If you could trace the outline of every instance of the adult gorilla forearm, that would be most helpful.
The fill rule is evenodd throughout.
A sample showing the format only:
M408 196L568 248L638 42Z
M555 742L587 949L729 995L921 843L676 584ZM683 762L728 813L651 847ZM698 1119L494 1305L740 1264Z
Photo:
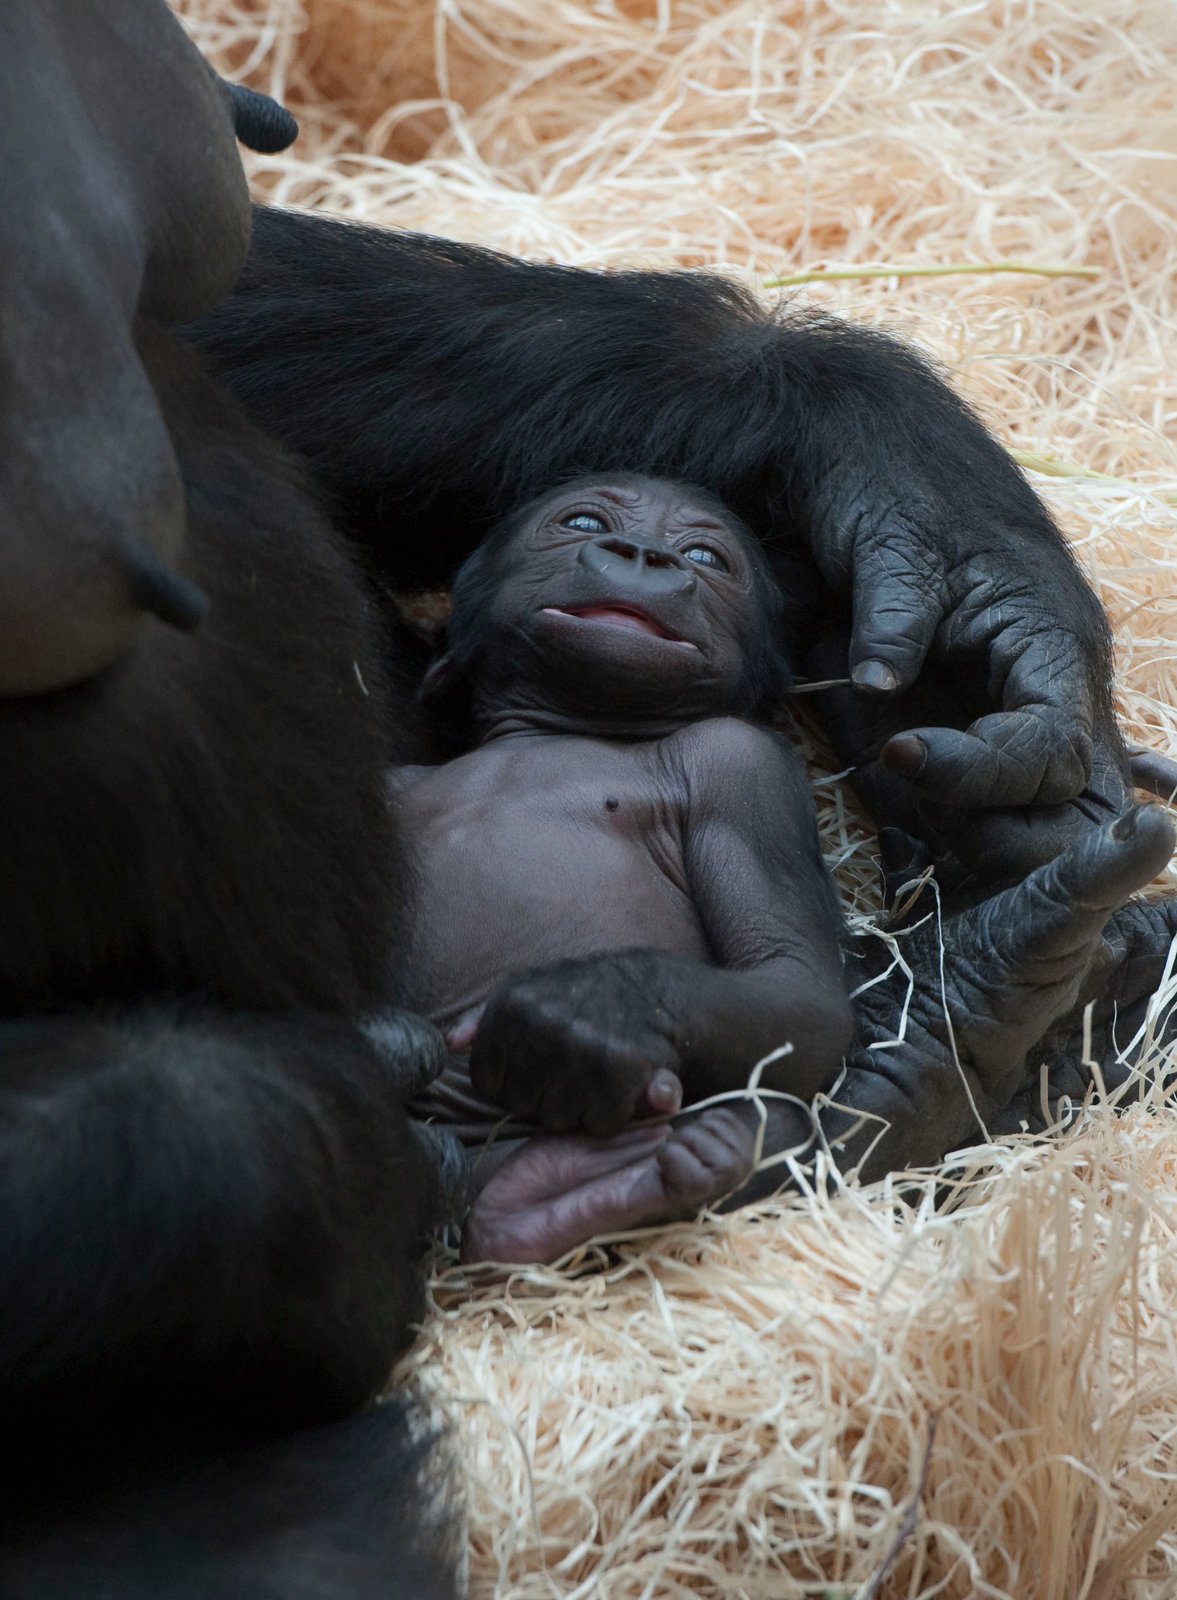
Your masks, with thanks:
M885 696L916 681L929 649L948 660L978 718L969 731L926 727L894 752L909 782L937 800L969 808L1065 802L1083 789L1095 746L1112 745L1107 623L1041 503L982 424L916 354L894 340L823 317L772 314L736 286L705 274L603 273L525 263L462 244L256 208L250 262L232 299L189 331L259 422L304 454L345 528L364 546L378 577L402 587L444 580L502 510L574 472L633 469L678 476L712 490L780 548L808 551L825 586L853 604L848 664L862 691Z
M0 1347L0 1413L11 1426L74 1413L131 1414L146 1393L150 1411L165 1388L172 1407L232 1418L234 1426L305 1426L346 1415L376 1394L423 1308L418 1260L441 1209L437 1179L404 1118L399 1060L438 1054L441 1040L414 1018L385 1022L381 1047L340 1019L221 1012L190 1006L0 1022L0 1273L7 1301Z

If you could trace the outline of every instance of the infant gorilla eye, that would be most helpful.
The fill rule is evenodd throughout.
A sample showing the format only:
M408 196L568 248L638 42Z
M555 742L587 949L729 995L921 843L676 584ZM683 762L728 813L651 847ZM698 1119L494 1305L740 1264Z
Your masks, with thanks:
M578 512L561 519L561 525L569 529L591 533L602 533L608 531L608 525L603 518L593 513L585 512Z
M730 572L730 566L726 559L711 547L699 544L683 548L682 554L686 559L700 565L707 566L721 572Z

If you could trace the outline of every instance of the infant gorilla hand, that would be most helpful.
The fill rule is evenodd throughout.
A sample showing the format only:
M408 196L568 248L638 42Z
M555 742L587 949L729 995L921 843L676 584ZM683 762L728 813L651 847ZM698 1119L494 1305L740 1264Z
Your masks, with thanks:
M733 1108L717 1107L683 1116L676 1124L632 1128L607 1141L576 1136L528 1138L492 1175L475 1197L463 1228L461 1259L509 1264L548 1263L593 1238L684 1218L738 1189L753 1172L756 1134L753 1121Z
M599 1138L617 1134L637 1117L667 1118L678 1112L682 1099L680 1051L673 1038L673 1019L659 998L660 963L653 952L631 951L562 962L508 979L492 995L478 1025L470 1056L470 1080L477 1091L552 1133L579 1132Z

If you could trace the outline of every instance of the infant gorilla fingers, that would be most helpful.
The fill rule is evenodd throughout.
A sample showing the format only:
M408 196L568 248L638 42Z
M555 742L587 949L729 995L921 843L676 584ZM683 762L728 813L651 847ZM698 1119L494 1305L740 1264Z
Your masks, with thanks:
M476 1090L551 1133L579 1132L601 1139L619 1133L639 1115L670 1116L681 1106L682 1094L674 1049L650 1022L651 1000L633 991L629 980L610 981L617 964L605 961L564 962L506 981L489 1000L470 1054L470 1079Z
M675 1125L673 1133L657 1150L657 1160L662 1173L667 1204L683 1216L719 1200L743 1185L752 1174L755 1163L755 1133L748 1119L733 1107L718 1106L688 1114Z

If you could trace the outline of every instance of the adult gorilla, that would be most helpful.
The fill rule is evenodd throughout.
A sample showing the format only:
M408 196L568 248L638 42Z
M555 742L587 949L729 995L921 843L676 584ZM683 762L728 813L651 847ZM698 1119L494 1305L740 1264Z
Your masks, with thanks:
M165 329L211 310L241 272L250 220L232 134L277 147L292 131L275 107L217 83L159 0L6 0L0 18L0 975L0 1409L10 1461L20 1467L0 1518L0 1588L6 1596L425 1596L450 1592L435 1560L411 1556L420 1456L395 1408L347 1420L376 1390L420 1303L420 1244L438 1216L437 1185L400 1108L406 1080L437 1065L432 1035L395 1012L396 856L382 784L389 742L375 619L350 563L296 470ZM975 421L900 348L828 325L773 326L734 292L704 279L596 276L519 266L479 252L263 213L240 295L203 338L267 424L303 448L377 570L406 583L444 571L480 535L482 510L574 468L640 466L704 479L767 534L796 534L834 597L852 591L860 620L851 651L867 691L912 679L932 638L996 720L970 735L933 730L890 751L938 803L936 848L970 859L951 805L1060 803L1020 826L1027 856L1050 855L1085 813L1119 808L1124 768L1109 719L1103 622L1037 503ZM1078 852L1034 932L1063 928L1068 995L1079 984L1109 905L1097 860ZM949 926L948 942L974 964L1017 904L999 901L996 914ZM898 1127L953 1137L920 1109L923 1062L910 1054ZM1140 940L1146 967L1160 946L1151 921ZM853 1066L870 1100L876 1069Z
M294 125L275 105L218 82L160 0L6 0L0 11L0 995L0 1403L9 1467L0 1521L0 1591L7 1596L433 1596L452 1592L441 1561L412 1549L432 1536L415 1492L425 1451L397 1406L345 1421L380 1388L421 1307L422 1247L439 1214L439 1189L402 1113L402 1070L434 1059L430 1030L389 1012L388 952L397 944L394 851L383 789L384 709L373 620L350 563L295 471L161 326L209 309L231 287L245 260L250 208L233 132L261 148L289 142ZM380 1012L365 1035L353 1019Z

